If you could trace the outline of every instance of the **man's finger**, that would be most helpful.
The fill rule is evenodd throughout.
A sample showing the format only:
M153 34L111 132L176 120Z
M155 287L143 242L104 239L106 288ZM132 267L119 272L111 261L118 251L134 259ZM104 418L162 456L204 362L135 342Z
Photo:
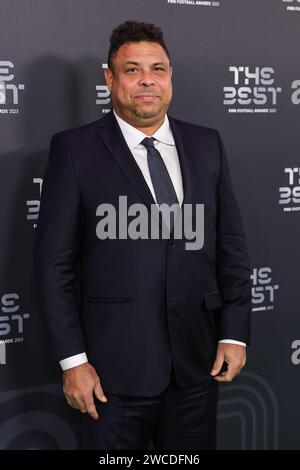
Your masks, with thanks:
M224 362L224 355L222 354L218 354L213 365L212 369L210 374L214 376L216 376L220 371Z
M218 375L214 377L215 380L221 382L231 382L232 380L232 379L228 374L228 372L224 372L222 375Z
M75 409L79 409L79 407L77 403L73 400L72 399L71 397L65 395L66 400L69 406Z
M220 382L231 382L234 378L240 371L240 369L234 368L233 367L229 365L227 371L222 373L222 374L215 377L216 380Z
M79 410L80 408L76 403L72 402L70 402L69 405L73 408Z
M79 404L79 408L81 412L82 413L87 413L87 410L85 401L82 397L79 401L78 406Z
M103 402L107 402L108 400L106 396L105 396L99 381L97 381L97 382L94 389L95 396L101 401Z
M99 414L98 414L93 400L88 400L90 401L85 401L85 406L87 411L92 418L96 420L99 419Z

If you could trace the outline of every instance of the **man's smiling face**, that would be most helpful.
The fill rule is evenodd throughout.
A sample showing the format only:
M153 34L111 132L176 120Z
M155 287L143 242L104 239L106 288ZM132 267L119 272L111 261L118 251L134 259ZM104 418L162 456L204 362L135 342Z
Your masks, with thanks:
M117 51L113 57L113 70L105 69L104 72L107 85L111 92L112 102L114 108L121 118L138 127L151 126L163 120L172 98L172 68L170 64L169 59L163 47L158 43L146 41L140 41L138 42L130 42L122 45Z

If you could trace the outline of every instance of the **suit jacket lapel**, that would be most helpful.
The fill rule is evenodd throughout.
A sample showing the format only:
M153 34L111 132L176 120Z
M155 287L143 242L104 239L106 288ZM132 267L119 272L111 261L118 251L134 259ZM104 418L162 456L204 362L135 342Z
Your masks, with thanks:
M193 144L185 139L185 135L181 127L180 121L173 117L168 114L169 121L170 125L173 135L179 159L180 166L182 175L183 191L183 200L182 205L188 203L193 203L193 179L194 171L192 167L193 160L191 152L191 145Z
M100 135L104 143L115 160L130 182L135 188L149 209L150 209L151 205L156 203L139 167L134 158L125 140L113 113L112 109L108 114L99 120L99 127Z

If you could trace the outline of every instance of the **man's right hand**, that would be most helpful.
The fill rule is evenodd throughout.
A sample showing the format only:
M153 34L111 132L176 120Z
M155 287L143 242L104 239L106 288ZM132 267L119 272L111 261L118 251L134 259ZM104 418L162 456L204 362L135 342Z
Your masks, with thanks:
M81 413L89 413L91 417L97 420L99 416L95 407L93 393L101 402L106 402L108 401L104 394L101 386L99 377L94 368L90 363L84 363L66 370L63 373L63 391L67 401L70 406L76 409L80 409Z

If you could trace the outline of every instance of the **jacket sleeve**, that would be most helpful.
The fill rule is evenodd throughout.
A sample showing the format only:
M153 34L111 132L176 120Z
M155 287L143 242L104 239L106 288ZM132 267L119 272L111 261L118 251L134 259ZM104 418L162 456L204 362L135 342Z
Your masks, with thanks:
M84 225L83 208L71 155L65 137L61 132L52 137L50 145L50 152L43 182L34 256L34 270L38 301L40 312L44 318L52 355L54 361L58 361L66 357L86 351L80 320L78 297L78 268L80 261L80 248Z
M216 261L217 275L218 284L221 292L223 303L220 322L219 339L230 338L250 344L251 316L251 290L250 269L246 238L239 207L235 196L230 174L226 153L224 145L218 131L221 165L220 176L218 188L218 207Z

